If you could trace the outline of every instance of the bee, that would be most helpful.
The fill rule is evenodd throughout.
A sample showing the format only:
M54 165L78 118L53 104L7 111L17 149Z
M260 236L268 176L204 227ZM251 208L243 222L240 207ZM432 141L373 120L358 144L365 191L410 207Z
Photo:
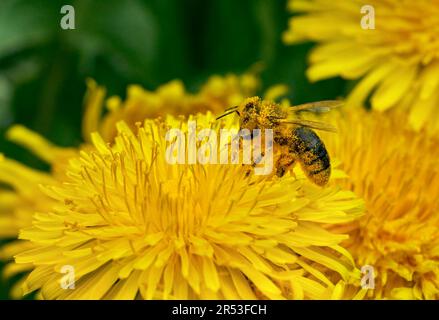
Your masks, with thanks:
M280 151L275 164L275 174L280 177L293 168L296 163L300 164L308 179L317 185L322 186L326 185L329 180L331 172L330 158L327 150L323 142L313 129L333 132L337 131L333 126L320 122L302 119L300 117L300 113L305 111L316 112L326 112L341 105L340 101L323 101L293 106L284 106L271 101L263 101L258 97L253 97L245 100L240 105L226 109L223 115L219 116L217 120L228 115L235 113L240 117L240 125L241 129L247 129L251 132L255 129L273 129L274 146Z

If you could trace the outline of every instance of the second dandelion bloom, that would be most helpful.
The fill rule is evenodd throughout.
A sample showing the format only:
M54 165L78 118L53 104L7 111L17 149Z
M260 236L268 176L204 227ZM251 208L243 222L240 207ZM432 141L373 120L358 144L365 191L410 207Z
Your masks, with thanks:
M67 171L68 179L60 186L45 186L45 192L57 202L53 209L35 214L32 227L22 230L20 237L33 243L36 247L15 257L18 263L31 263L36 266L25 282L26 293L38 289L44 299L117 299L154 298L205 299L304 298L313 299L343 296L340 284L359 281L350 254L339 245L348 236L327 231L326 226L354 220L362 214L362 201L351 192L334 187L322 189L313 185L305 179L298 179L289 175L275 181L263 176L248 175L241 165L169 165L165 159L166 145L164 138L169 127L184 128L183 121L171 117L164 123L147 120L138 130L133 131L122 122L118 124L118 132L113 146L107 145L97 133L93 135L93 148L72 161ZM67 264L75 269L75 290L64 290L60 285L63 275L60 271ZM219 125L212 114L193 116L199 126L219 129Z
M369 265L375 269L375 290L369 290L368 297L378 299L439 299L439 140L424 133L415 132L406 125L408 115L402 114L385 115L375 111L370 112L360 109L348 109L343 112L329 116L340 130L338 134L322 134L325 142L332 155L341 160L341 167L349 176L343 181L337 181L344 187L351 190L365 200L366 212L359 220L337 228L341 233L349 233L350 237L343 245L352 253L359 267Z
M327 0L289 1L290 11L299 14L291 18L289 30L284 33L284 41L289 44L305 41L314 41L318 43L309 57L310 66L307 72L308 78L313 81L339 76L344 78L358 81L348 96L347 105L362 106L370 96L371 106L377 110L399 109L409 113L408 120L414 129L418 130L426 125L433 131L439 130L439 122L435 116L438 111L439 97L439 40L437 36L439 25L439 0L404 1L394 0L389 1L375 0L368 1L352 0L331 1ZM363 28L361 23L370 10L374 10L370 18L374 20L374 29ZM367 5L367 10L362 9Z

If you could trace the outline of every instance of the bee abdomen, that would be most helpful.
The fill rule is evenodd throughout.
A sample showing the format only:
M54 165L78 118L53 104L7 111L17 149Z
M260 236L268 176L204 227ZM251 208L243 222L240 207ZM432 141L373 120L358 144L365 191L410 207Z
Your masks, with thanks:
M293 130L293 143L291 146L291 151L295 153L297 159L308 178L316 184L320 186L327 184L331 171L330 160L329 155L324 145L324 144L315 132L308 128L303 127L299 127Z

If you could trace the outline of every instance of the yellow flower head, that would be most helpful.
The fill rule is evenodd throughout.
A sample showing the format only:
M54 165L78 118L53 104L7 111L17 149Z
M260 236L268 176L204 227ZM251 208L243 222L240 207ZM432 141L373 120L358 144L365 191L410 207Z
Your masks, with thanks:
M7 135L9 140L19 143L50 164L53 172L49 173L30 168L12 159L0 157L0 239L17 239L20 229L31 225L33 214L37 211L45 211L50 210L54 203L53 199L44 194L39 187L40 184L56 184L64 177L68 159L77 154L75 149L56 147L39 135L19 125L15 125L9 129ZM12 241L0 247L0 260L11 260L14 255L34 246L26 241ZM18 265L14 263L8 263L3 270L3 276L8 277L30 269L32 265ZM12 291L11 296L18 297L22 295L18 282Z
M106 141L112 141L116 133L116 123L123 119L131 128L135 128L135 123L149 117L163 116L168 112L176 115L190 113L191 107L195 110L204 108L218 112L228 106L236 103L255 92L259 85L259 80L254 72L242 75L212 76L197 93L191 94L186 92L182 83L176 80L160 87L155 91L148 91L136 86L129 86L127 99L123 102L117 97L110 97L105 102L108 108L108 112L102 116L102 110L105 98L105 89L98 86L92 79L87 82L89 88L85 101L85 111L83 119L83 131L85 143L79 148L61 148L54 145L39 135L19 125L15 125L8 130L7 138L11 141L21 145L49 164L51 169L49 173L30 168L18 162L4 157L0 157L0 239L8 239L17 238L19 230L31 225L32 217L35 212L45 212L51 208L54 200L41 191L39 184L53 184L61 183L65 177L66 169L69 159L78 155L80 150L90 148L90 134L98 130ZM29 241L11 241L0 248L0 259L9 260L15 255L32 246ZM3 270L4 276L10 276L27 270L31 265L8 263ZM271 98L281 95L285 92L285 86L275 86L265 94ZM18 282L11 295L15 297L21 296Z
M244 98L255 93L259 85L259 80L255 73L248 73L240 76L231 74L224 76L212 76L196 94L190 94L186 92L181 81L176 80L160 87L155 91L148 91L136 86L129 86L127 99L122 103L118 97L110 97L106 102L109 111L102 117L102 109L105 97L105 90L90 79L87 83L89 89L85 100L86 106L83 123L84 140L89 141L90 133L99 130L107 141L112 140L116 131L115 126L117 121L124 120L133 128L135 122L150 117L155 117L170 112L174 114L188 114L191 108L198 109L219 110ZM32 169L16 161L6 158L0 159L0 239L6 239L17 238L19 230L31 225L32 217L35 212L44 212L50 209L54 201L40 190L39 185L60 183L64 177L69 158L76 156L80 150L72 148L58 148L37 134L17 124L8 130L7 137L8 139L27 148L50 165L51 169L50 173ZM26 241L12 241L0 248L0 259L9 260L18 253L29 248L31 244ZM10 276L28 269L31 265L8 263L3 270L4 276ZM21 296L19 287L20 283L16 284L11 295L15 297ZM81 150L89 147L89 143L82 145Z
M38 187L39 184L43 184L52 183L64 174L64 167L67 163L67 159L76 154L74 149L56 147L42 137L20 125L15 125L9 129L7 135L9 140L21 144L45 161L52 164L52 175L48 173L32 169L14 160L3 157L0 158L0 182L3 186L0 189L0 238L16 238L20 228L29 226L34 210L46 210L51 207L52 201L42 193Z
M126 101L121 101L119 97L112 96L106 100L108 111L105 115L101 114L105 96L105 89L99 86L92 80L87 80L88 90L85 100L85 111L83 119L83 125L84 139L88 142L92 133L98 130L106 141L111 141L116 131L116 122L124 120L131 128L135 128L135 122L171 113L175 115L195 113L203 109L221 112L227 106L239 103L243 99L254 94L259 85L259 80L253 72L239 76L232 74L223 77L215 75L210 78L196 94L190 94L185 91L184 86L178 79L160 87L155 91L148 91L136 85L129 86ZM73 148L61 148L54 145L41 136L20 125L15 125L8 130L7 137L10 141L21 145L46 162L51 166L51 173L35 170L5 157L0 157L0 238L18 237L18 229L28 226L34 211L42 210L51 206L52 201L40 191L38 185L50 183L61 180L68 164L68 159L77 155L80 150ZM267 92L270 96L275 97L285 91L274 94ZM88 149L88 144L83 144L80 149Z
M133 132L123 121L117 124L118 133L112 146L106 144L99 134L92 134L93 147L71 161L67 171L67 177L62 184L44 186L44 191L56 202L51 210L36 213L32 226L21 231L20 238L30 241L35 247L16 256L16 263L32 263L35 267L24 283L25 292L40 290L41 297L49 299L87 299L216 298L237 299L270 298L327 298L340 293L339 280L352 281L356 276L350 256L339 244L347 236L326 231L326 226L351 221L361 215L362 203L351 191L343 191L336 187L320 188L303 179L288 175L274 181L265 176L247 175L243 165L170 164L164 159L167 147L165 136L169 127L187 130L185 120L168 117L166 122L147 120ZM201 128L212 128L219 133L220 124L211 113L190 117ZM74 267L75 290L62 289L64 265ZM237 126L231 116L225 126ZM335 273L338 277L326 276Z
M338 135L330 134L322 135L330 152L342 162L342 168L349 176L341 185L365 199L367 213L357 221L344 226L337 230L351 234L349 240L343 244L353 255L359 267L369 265L376 269L375 291L370 291L371 297L380 298L439 299L439 141L423 134L412 131L403 125L406 121L406 115L395 115L391 117L375 112L369 112L359 109L350 109L341 115L337 114L333 116L339 130Z
M439 38L437 37L439 25L439 0L420 0L416 1L404 0L342 0L338 1L324 0L297 0L289 2L290 10L302 14L291 18L289 30L284 33L284 40L287 44L310 40L317 42L317 46L310 56L310 66L306 73L312 81L338 76L348 79L359 79L347 100L347 105L362 105L369 96L372 107L381 111L396 107L409 113L408 121L417 130L427 123L432 130L439 130L439 119L436 115L439 110ZM374 17L374 29L370 29L371 21Z

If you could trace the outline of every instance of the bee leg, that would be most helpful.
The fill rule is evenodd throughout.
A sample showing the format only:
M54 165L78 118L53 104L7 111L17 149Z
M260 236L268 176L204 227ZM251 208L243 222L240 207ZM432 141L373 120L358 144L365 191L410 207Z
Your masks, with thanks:
M246 171L246 177L248 177L249 176L251 172L260 162L265 155L266 154L262 151L259 157L252 162L251 166L246 166L248 167Z
M259 136L259 130L252 130L249 135L244 135L241 137L245 140L251 140L256 137Z
M262 151L259 157L253 162L252 166L254 167L259 164L262 159L265 155L266 154Z
M245 177L248 177L250 174L252 170L253 169L248 166L249 165L244 165L247 167L245 171Z
M287 171L291 169L295 162L295 157L291 154L282 154L278 159L276 165L276 174L278 177L282 177Z

